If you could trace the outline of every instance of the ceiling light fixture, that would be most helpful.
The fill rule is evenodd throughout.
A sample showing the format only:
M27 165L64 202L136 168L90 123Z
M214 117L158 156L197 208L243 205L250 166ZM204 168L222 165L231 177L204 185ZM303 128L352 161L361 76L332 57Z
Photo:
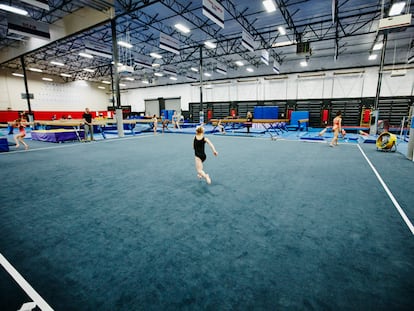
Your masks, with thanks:
M370 60L376 60L377 58L377 54L370 54L368 58Z
M119 82L119 86L124 87L126 86L126 84L120 83Z
M17 14L27 16L28 14L29 13L25 10L21 9L11 6L4 4L0 4L0 10L2 10Z
M381 50L383 46L383 44L384 43L381 42L377 43L374 45L372 50Z
M50 64L58 66L65 66L65 64L61 62L55 61L51 61Z
M19 73L12 73L13 76L20 77L24 77L24 75Z
M150 56L157 59L161 59L162 57L160 54L153 52L149 54L151 55Z
M399 1L401 2L397 2L392 5L388 15L391 16L400 15L405 6L406 2L404 1Z
M235 64L240 67L245 65L244 64L243 62L239 60L240 61L236 61Z
M125 77L125 80L129 81L133 81L136 80L132 77Z
M282 35L286 35L286 31L284 27L280 26L279 25L278 30L281 36Z
M289 40L287 41L277 42L272 44L272 47L280 47L287 46L291 45L296 44L296 41Z
M27 68L31 71L36 72L44 72L40 69L36 68Z
M98 86L99 89L107 89L103 86Z
M176 81L177 79L178 78L174 76L170 76L170 78L168 79Z
M117 42L118 45L123 47L131 49L133 46L133 45L125 41L120 40L120 41Z
M51 82L52 80L53 82L53 79L45 77L43 77L42 80Z
M183 25L179 23L177 23L176 25L175 23L175 28L176 28L182 32L183 33L189 33L190 31L190 29Z
M87 68L82 69L87 72L93 73L94 71L95 73L95 70Z
M111 82L109 81L103 80L102 83L105 84L111 84Z
M154 75L160 77L164 76L163 75L163 73L157 72L155 72Z
M308 66L308 62L305 60L304 60L300 62L300 65L303 67L307 67Z
M82 52L81 51L78 55L82 57L83 57L91 59L93 58L93 55L86 53Z
M274 0L265 0L262 2L267 12L271 13L272 12L276 11L276 4Z
M247 70L246 71L250 72L254 72L254 69L250 67L249 67L245 69Z
M212 76L211 73L207 72L205 72L204 75L208 77L211 77Z
M198 72L198 69L195 67L191 67L190 70L192 70L194 72Z
M72 77L72 75L71 74L61 73L60 75L64 77Z
M207 48L213 49L217 47L217 44L211 41L205 41L204 43Z

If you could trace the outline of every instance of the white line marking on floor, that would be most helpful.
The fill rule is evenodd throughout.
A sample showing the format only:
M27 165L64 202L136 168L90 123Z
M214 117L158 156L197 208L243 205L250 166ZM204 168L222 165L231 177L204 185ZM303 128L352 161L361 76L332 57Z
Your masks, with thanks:
M5 269L14 279L19 285L26 293L37 305L42 311L53 311L53 310L47 303L31 286L21 275L7 260L0 252L0 263Z
M373 171L391 200L405 222L408 227L414 236L414 227L413 225L391 192L383 180L378 172L368 158L358 143L358 147L361 152Z

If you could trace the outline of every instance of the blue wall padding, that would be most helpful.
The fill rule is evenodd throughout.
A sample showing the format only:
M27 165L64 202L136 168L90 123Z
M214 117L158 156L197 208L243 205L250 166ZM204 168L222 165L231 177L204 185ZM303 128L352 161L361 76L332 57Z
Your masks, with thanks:
M279 107L277 106L257 106L255 107L254 108L254 119L278 119L278 111Z
M0 137L0 152L8 152L9 150L8 142L7 137L3 136L5 137Z
M298 126L298 120L303 119L309 119L309 111L293 111L291 115L290 125Z

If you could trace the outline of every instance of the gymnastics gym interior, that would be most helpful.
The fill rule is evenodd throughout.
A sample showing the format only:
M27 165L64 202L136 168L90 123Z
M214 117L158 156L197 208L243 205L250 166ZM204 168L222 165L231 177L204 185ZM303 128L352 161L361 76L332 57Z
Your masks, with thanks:
M380 311L414 310L414 35L412 1L386 0L259 0L255 1L239 0L115 0L13 0L0 2L0 306L1 311L178 310L348 310ZM212 183L199 176L195 166L194 137L199 127L204 129L206 159L202 164ZM88 115L92 120L93 137L85 131Z

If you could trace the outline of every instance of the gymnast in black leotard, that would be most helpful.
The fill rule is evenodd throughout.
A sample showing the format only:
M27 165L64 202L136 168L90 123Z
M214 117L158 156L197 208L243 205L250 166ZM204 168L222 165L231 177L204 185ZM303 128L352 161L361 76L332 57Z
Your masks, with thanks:
M217 156L218 154L214 146L208 138L204 137L204 127L200 126L196 128L196 134L194 138L193 144L193 148L195 152L195 165L197 173L198 178L205 178L207 183L210 184L211 180L208 174L206 174L203 170L203 163L206 159L207 158L205 152L205 143L207 143L210 147L211 148L214 155Z

